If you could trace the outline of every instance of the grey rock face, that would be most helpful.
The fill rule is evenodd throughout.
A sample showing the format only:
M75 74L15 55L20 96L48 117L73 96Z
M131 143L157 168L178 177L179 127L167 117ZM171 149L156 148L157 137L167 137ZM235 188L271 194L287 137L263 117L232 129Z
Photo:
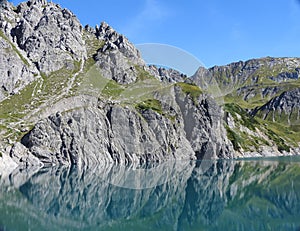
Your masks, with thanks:
M186 136L190 143L198 159L200 160L204 158L206 159L217 158L229 158L233 157L233 149L231 144L226 137L227 137L226 132L223 125L223 117L222 119L223 112L221 108L211 98L206 95L201 95L199 99L199 105L197 102L196 106L189 97L183 97L179 92L176 96L176 100L179 106L183 116L184 129L186 133ZM176 90L179 91L178 87Z
M11 36L11 32L12 28L16 25L18 18L17 14L12 10L12 5L5 1L2 4L0 14L0 101L6 97L12 94L18 93L18 91L38 77L38 71L35 67L26 57L25 53L18 49L18 45L14 43Z
M27 136L23 138L22 142L34 156L38 157L44 164L58 164L84 166L105 162L113 162L125 164L132 163L145 163L160 162L172 159L189 159L216 158L220 157L227 158L231 157L232 149L231 145L226 138L226 133L222 125L222 110L208 97L203 95L195 107L193 100L179 89L176 88L173 100L177 105L173 105L163 101L164 115L149 109L142 109L138 111L134 108L108 104L99 108L78 109L61 115L57 114L39 122Z
M251 86L244 86L246 87L242 87L237 90L237 94L243 98L243 100L247 101L249 100L257 95L257 89L255 89ZM282 87L278 86L273 86L275 87L264 87L260 89L260 97L263 98L272 98L276 96L277 94L283 90Z
M5 6L6 8L7 2L8 4L7 0L0 0L0 7L4 8Z
M87 55L82 37L82 26L76 17L68 10L62 9L57 5L52 4L45 1L30 1L26 4L20 4L18 7L17 12L20 19L16 27L12 29L11 33L21 49L25 51L29 59L36 64L39 70L44 73L49 73L60 69L64 67L72 67L74 60L79 61Z
M112 79L119 83L124 84L128 84L136 81L138 77L138 71L135 66L139 66L142 68L146 68L144 61L143 61L139 52L134 46L134 45L129 42L125 36L119 34L106 23L102 23L100 28L96 28L96 36L100 39L104 40L105 42L102 48L99 49L97 55L95 55L95 59L97 64L101 69L103 76L109 79Z
M179 158L168 150L169 145L176 146L176 141L181 138L180 136L170 144L163 140L158 139L162 132L170 133L174 132L171 125L167 128L155 128L157 131L150 127L158 126L162 123L166 122L171 123L152 112L145 112L145 118L140 117L135 111L117 106L107 108L104 112L96 109L80 110L63 116L57 115L40 122L35 127L29 134L23 142L35 156L36 156L45 164L59 164L85 166L98 163L113 162L126 164L131 163L136 163L159 162L169 159ZM186 159L193 158L191 148L186 144L189 153L180 153L181 157ZM179 149L183 150L183 146Z
M34 166L39 167L43 166L42 162L36 157L30 153L28 149L23 145L20 143L18 142L14 144L10 152L10 156L15 163L18 163L19 167L30 167Z
M290 124L300 124L300 88L296 88L296 89L282 93L280 96L274 98L266 104L261 107L254 110L252 114L255 115L262 116L263 119L267 119L267 118L274 121L281 121L287 119L287 123Z
M14 94L39 77L41 72L47 74L64 68L74 69L76 64L86 57L86 50L84 42L82 38L82 27L77 18L68 10L62 9L56 4L49 3L45 0L35 0L22 3L16 9L9 3L3 1L0 16L0 88L0 100L11 94Z
M28 84L34 80L38 74L38 72L34 66L30 65L22 55L18 55L14 50L14 45L10 43L2 37L0 37L0 77L1 75L0 82L0 101L9 95L17 93L21 89Z

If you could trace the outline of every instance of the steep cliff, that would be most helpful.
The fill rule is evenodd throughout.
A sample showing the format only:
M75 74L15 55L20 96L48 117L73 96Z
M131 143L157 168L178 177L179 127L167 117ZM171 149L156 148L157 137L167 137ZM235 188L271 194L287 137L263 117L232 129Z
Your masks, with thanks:
M123 106L119 104L102 104L97 107L81 108L59 114L53 115L37 123L31 131L22 139L22 143L27 147L34 156L38 157L43 164L59 164L83 166L103 162L115 162L124 164L160 162L172 159L181 159L224 158L233 157L230 143L226 138L226 132L222 124L222 111L209 97L202 95L198 97L196 106L190 96L183 92L180 86L176 86L170 89L170 99L163 101L162 96L157 95L157 99L148 99L134 106ZM13 148L11 155L18 156Z

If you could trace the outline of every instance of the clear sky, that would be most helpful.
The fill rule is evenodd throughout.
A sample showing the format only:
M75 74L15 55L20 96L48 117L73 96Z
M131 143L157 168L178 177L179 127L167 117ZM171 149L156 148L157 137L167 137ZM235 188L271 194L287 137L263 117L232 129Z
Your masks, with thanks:
M300 57L300 0L184 0L111 0L107 1L99 0L52 0L76 14L83 25L87 24L94 26L104 20L118 31L128 37L130 41L136 44L145 43L162 43L178 47L191 53L204 63L207 67L226 64L236 61L269 56L280 57L290 56L295 57ZM14 0L15 5L22 1Z

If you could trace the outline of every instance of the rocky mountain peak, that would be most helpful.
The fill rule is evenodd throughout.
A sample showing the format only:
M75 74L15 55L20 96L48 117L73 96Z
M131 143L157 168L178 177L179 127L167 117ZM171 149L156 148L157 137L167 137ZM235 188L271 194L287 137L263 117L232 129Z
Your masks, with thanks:
M46 0L31 0L26 3L29 7L33 5L40 5L44 6L48 4L48 1Z
M0 0L0 7L3 7L8 3L7 0Z
M19 47L26 52L27 56L32 62L36 64L39 70L44 73L50 73L64 67L71 68L74 61L79 61L86 56L86 51L84 46L84 42L82 38L82 27L79 21L69 10L61 9L58 5L48 4L46 0L37 0L27 2L27 4L19 4L18 11L20 18L21 18L16 27L11 30L11 32Z
M187 78L187 76L186 75L181 73L178 71L177 70L160 67L158 67L154 65L150 65L149 67L149 71L150 73L161 81L163 82L170 83L184 82Z
M142 58L140 53L134 45L123 35L117 32L110 26L106 23L102 22L100 26L95 28L95 34L98 39L104 41L103 46L99 49L97 53L94 57L96 61L98 66L101 68L103 76L110 79L113 79L117 82L123 84L128 84L136 81L138 77L139 72L136 68L136 65L146 69L146 65Z

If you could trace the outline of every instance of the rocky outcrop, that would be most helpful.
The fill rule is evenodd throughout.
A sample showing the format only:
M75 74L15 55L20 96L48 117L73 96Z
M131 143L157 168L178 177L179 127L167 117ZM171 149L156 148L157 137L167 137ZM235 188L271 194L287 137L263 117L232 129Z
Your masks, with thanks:
M34 64L31 63L26 57L25 53L18 49L18 45L13 42L11 35L11 31L16 24L18 20L18 16L12 9L12 5L6 1L1 2L0 21L0 77L0 101L12 94L16 94L25 86L31 82L36 79L39 74Z
M28 58L34 63L40 71L47 74L61 69L62 68L74 69L74 61L80 62L82 58L86 56L86 51L82 37L82 27L75 15L66 9L62 9L57 5L43 1L30 1L19 5L16 12L20 18L15 28L14 27L11 31L13 38L17 43L20 48L26 52Z
M284 90L284 88L279 86L275 86L273 87L269 86L263 87L259 89L255 88L252 86L245 86L240 88L236 91L239 96L245 101L249 101L253 98L257 96L263 99L270 99L274 97L278 94Z
M149 68L149 72L154 76L160 80L161 82L170 83L184 82L187 78L187 76L173 69L168 69L160 67L158 67L154 65L150 65Z
M196 155L198 160L204 159L219 158L233 158L233 150L230 142L226 137L226 132L223 125L223 113L222 109L218 106L216 102L206 95L201 95L197 100L195 105L193 102L188 96L183 97L178 91L176 97L176 101L180 108L183 118L184 129L187 137ZM178 87L174 90L180 91Z
M139 73L137 66L143 69L146 69L146 65L142 59L139 51L129 42L125 36L118 33L107 24L103 22L98 29L96 27L96 34L97 38L104 41L104 45L99 49L97 53L94 57L96 61L96 65L100 67L102 75L108 79L112 79L119 83L124 84L128 84L136 81L138 77Z
M117 105L100 103L99 108L76 109L62 114L57 114L39 122L28 135L23 138L22 142L29 150L35 156L46 165L58 164L84 166L106 162L114 162L123 164L136 163L147 163L160 162L172 159L203 159L227 158L232 157L232 146L226 138L226 133L222 124L222 111L208 96L202 95L197 104L177 86L174 92L173 101L164 101L157 96L163 106L163 111L159 112L149 109L139 109Z
M8 38L0 30L0 77L1 75L0 82L0 101L9 95L18 93L22 88L37 78L38 70L32 65L28 62L26 58L23 57L21 53L17 53L15 50L16 48L14 44L9 42Z
M71 70L75 69L78 65L86 56L86 50L82 35L82 27L76 16L67 9L63 9L57 4L49 3L45 0L33 0L22 3L15 8L9 3L5 2L1 3L2 7L0 14L0 86L0 101L11 94L17 93L28 84L39 78L41 74L47 74L64 68Z

